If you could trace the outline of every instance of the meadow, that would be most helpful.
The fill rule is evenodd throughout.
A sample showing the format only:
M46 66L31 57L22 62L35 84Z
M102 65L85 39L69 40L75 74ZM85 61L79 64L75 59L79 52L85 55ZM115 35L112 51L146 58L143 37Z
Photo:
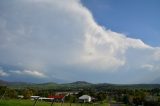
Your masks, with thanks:
M0 102L0 106L33 106L34 102L35 101L29 100L23 100L17 99L14 99L10 100L1 100ZM52 106L109 106L109 104L107 103L95 104L89 103L91 104L87 103L82 103L84 104L78 103L71 103L73 104L67 103L53 103L53 105ZM38 101L36 104L36 106L51 106L51 103L51 102Z

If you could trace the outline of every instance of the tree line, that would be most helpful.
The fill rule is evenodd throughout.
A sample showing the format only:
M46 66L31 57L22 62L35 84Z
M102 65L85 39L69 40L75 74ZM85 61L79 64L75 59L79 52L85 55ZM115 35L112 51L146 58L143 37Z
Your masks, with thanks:
M89 89L84 88L86 89L77 90L78 92L78 94L71 94L66 96L65 98L65 102L68 102L73 103L78 102L78 97L79 97L85 94L89 95L94 98L94 101L92 102L113 102L111 101L121 102L130 105L134 105L155 106L160 106L160 90L159 88L149 89L122 89L124 88L119 89L109 88L104 90L100 90L100 87L97 91L97 89L87 88ZM29 98L33 95L37 95L43 97L47 97L50 95L55 95L57 91L58 90L50 89L41 89L31 88L17 89L9 88L6 86L0 86L0 99L4 99L2 98L9 99L15 99L19 96L17 95L22 95L25 97L22 99L31 99ZM72 89L69 90L65 92L72 92ZM62 89L61 91L63 91Z

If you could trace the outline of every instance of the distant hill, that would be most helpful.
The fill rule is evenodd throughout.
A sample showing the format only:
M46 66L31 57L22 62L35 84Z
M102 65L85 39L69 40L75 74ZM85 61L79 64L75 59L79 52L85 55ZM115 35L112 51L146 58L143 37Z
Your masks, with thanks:
M20 82L12 82L1 80L0 81L0 86L6 86L14 88L22 88L32 86L34 85L34 83Z
M73 90L89 88L93 88L97 90L104 90L112 88L121 89L127 88L128 89L139 89L144 88L149 89L156 88L160 88L160 84L110 84L106 83L94 84L88 82L82 81L78 81L70 83L58 84L53 82L43 83L38 84L36 83L17 82L11 82L0 80L0 86L8 86L8 87L17 89L28 88L28 87L31 88L48 89L63 90L68 90L73 89Z
M6 81L0 80L0 85L5 85L3 86L8 85L8 82Z
M77 82L73 82L69 84L81 85L89 85L93 84L85 81L75 81Z

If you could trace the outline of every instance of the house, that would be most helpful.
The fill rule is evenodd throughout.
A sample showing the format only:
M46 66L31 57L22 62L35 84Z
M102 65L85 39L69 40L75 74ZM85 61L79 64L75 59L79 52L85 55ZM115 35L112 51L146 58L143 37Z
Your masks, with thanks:
M82 103L91 102L91 96L87 95L81 95L83 96L79 97L79 102L84 102Z

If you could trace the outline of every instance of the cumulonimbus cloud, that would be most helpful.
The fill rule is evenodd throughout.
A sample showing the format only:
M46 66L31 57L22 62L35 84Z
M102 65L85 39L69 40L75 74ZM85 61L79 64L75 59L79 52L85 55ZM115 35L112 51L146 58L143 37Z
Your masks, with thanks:
M42 70L37 72L33 71L33 74L44 76L40 73L44 73L44 75L48 76L52 73L65 73L65 68L74 66L88 70L96 72L121 71L123 67L129 67L127 70L136 68L136 70L141 70L142 66L148 65L153 67L158 65L160 61L160 49L149 46L139 39L133 39L128 37L124 34L118 33L105 28L99 25L95 22L93 17L89 10L83 6L79 0L28 0L20 1L15 0L11 1L1 1L0 6L1 7L0 12L0 63L3 68L3 65L12 66L19 68L23 70ZM68 74L73 72L72 71L66 70ZM31 74L31 71L26 71L26 73ZM55 68L60 67L58 70Z

